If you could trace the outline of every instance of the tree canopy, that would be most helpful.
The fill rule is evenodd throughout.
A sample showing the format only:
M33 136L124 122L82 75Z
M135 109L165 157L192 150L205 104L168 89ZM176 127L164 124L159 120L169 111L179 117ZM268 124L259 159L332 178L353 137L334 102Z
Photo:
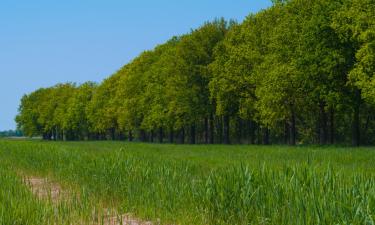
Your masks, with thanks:
M95 139L155 141L166 141L180 143L256 143L260 144L279 143L291 144L316 143L320 144L349 143L354 145L375 143L375 42L375 0L284 0L273 1L273 6L256 14L251 14L241 23L219 19L206 23L184 35L172 38L165 43L141 54L100 84L89 82L79 85L68 83L40 89L23 97L16 120L20 129L28 136L41 136L46 139L65 140L84 140Z

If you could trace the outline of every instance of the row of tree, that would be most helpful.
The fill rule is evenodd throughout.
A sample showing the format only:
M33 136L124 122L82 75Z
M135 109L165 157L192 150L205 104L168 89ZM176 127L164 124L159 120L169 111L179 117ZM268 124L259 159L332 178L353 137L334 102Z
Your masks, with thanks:
M22 131L18 130L8 130L4 131L0 131L0 138L11 137L23 137L23 135Z
M16 120L20 129L28 136L42 135L44 139L67 140L100 140L104 139L119 140L126 139L131 140L184 143L284 143L293 145L297 143L350 143L354 145L375 143L375 0L291 0L287 1L275 1L273 6L256 14L250 14L243 23L227 22L222 19L207 23L185 35L176 37L150 51L144 52L116 73L99 84L89 82L78 86L71 83L40 89L23 97Z

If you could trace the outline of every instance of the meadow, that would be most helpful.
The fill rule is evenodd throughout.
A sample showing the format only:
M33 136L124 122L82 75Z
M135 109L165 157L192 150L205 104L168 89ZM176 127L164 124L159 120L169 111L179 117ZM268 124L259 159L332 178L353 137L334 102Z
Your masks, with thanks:
M369 147L354 148L335 146L328 147L310 146L291 147L287 146L209 145L181 145L116 142L47 142L36 140L0 140L0 224L8 225L41 224L99 224L108 210L119 216L129 213L143 221L151 221L155 224L192 224L196 225L251 224L375 224L375 215L375 150ZM57 203L49 199L39 199L25 183L25 178L33 176L47 178L59 184L64 190L69 190L63 200Z

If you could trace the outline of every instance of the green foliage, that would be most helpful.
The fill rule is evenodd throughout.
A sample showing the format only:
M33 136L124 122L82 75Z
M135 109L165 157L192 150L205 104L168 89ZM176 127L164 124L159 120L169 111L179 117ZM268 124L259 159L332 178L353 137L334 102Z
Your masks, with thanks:
M46 139L124 139L127 134L132 141L133 136L141 140L153 140L154 130L159 130L159 140L163 142L167 130L171 141L178 136L183 143L186 134L194 142L214 142L220 143L223 138L225 143L230 143L229 138L233 138L239 143L247 142L252 143L330 143L375 144L375 120L373 116L375 105L375 22L375 4L373 0L336 1L314 0L292 0L288 1L273 1L273 6L256 14L251 14L241 23L219 19L209 22L185 35L175 37L151 50L144 52L99 85L89 83L78 86L71 84L62 84L49 88L37 90L23 98L16 121L27 136L42 136Z
M80 140L84 140L89 138L88 136L90 132L90 124L88 118L88 106L93 96L95 90L97 86L96 84L91 82L87 82L78 87L77 88L74 94L67 103L67 109L66 113L63 117L63 127L68 130L74 135L78 136Z
M16 174L15 168L9 165L12 162L0 156L2 162L0 166L0 224L9 225L7 224L18 225L33 225L66 224L76 223L78 220L83 221L84 218L90 218L90 209L84 208L89 205L83 198L79 200L79 206L76 198L75 203L67 201L55 205L50 198L42 201L36 197L26 185L25 181L21 178L19 174ZM0 154L4 155L4 150L3 147ZM74 199L73 195L68 198Z
M354 68L350 72L349 76L352 83L362 91L363 98L372 104L375 103L375 81L374 76L375 66L375 5L374 1L368 0L357 0L348 2L344 9L338 15L338 22L344 24L337 25L337 29L344 38L350 40L350 42L354 42L353 48L357 50L355 54L356 59Z
M118 128L117 117L117 104L115 103L115 99L117 87L120 77L119 75L115 75L103 81L101 85L95 89L91 101L88 102L87 109L87 115L88 121L91 131L97 134L106 135L108 131Z

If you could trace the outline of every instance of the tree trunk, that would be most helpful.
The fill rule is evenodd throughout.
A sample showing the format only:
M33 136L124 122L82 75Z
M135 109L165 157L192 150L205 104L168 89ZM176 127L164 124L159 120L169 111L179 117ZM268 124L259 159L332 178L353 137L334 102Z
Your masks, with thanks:
M296 121L295 114L294 110L292 110L291 123L291 128L290 126L291 131L290 138L291 136L290 144L292 145L296 145Z
M129 130L128 135L128 141L131 142L133 141L133 137L132 130Z
M355 103L353 115L352 124L352 145L355 146L359 146L360 144L360 92L358 89L355 94Z
M261 128L258 124L256 131L256 140L257 138L256 142L259 146L260 145L262 144L261 129Z
M159 133L158 137L159 139L159 143L163 143L163 129L161 126L159 129Z
M227 115L226 114L223 118L223 124L224 140L224 144L230 144L230 117Z
M183 144L185 143L185 129L183 128L181 128L180 135L180 143Z
M352 145L355 146L359 146L360 144L360 135L359 118L359 110L356 106L355 112L353 114L352 134Z
M255 144L255 122L251 120L249 120L248 123L248 136L249 140L248 143L251 144Z
M53 140L56 141L57 141L57 131L56 127L53 131Z
M154 132L152 129L150 132L150 142L153 143L154 141Z
M269 145L270 143L269 141L270 131L268 127L267 127L265 128L264 128L263 143L265 145Z
M209 120L206 116L204 120L204 126L205 132L204 134L205 144L209 144Z
M141 142L145 142L146 140L146 134L145 130L141 129L140 132L140 140Z
M190 144L195 144L196 142L196 128L194 123L192 126L191 124L190 131Z
M59 129L59 133L58 138L59 141L63 141L64 135L63 130Z
M218 134L218 138L219 136L218 143L220 143L220 145L223 141L223 124L221 116L219 119L218 117L216 123Z
M320 121L319 138L319 142L321 145L325 145L327 142L327 115L325 111L325 104L321 102L319 105L320 113Z
M334 144L335 140L335 129L334 114L334 110L332 107L330 110L330 136L329 134L330 138L330 144Z
M169 137L169 141L170 143L174 143L174 132L173 128L170 128Z
M116 139L115 136L115 128L110 128L110 134L111 140L115 140Z
M287 144L285 145L289 144L290 137L289 134L290 132L289 131L290 129L288 121L286 119L284 126L284 144Z
M214 129L214 117L212 113L210 114L209 125L209 142L210 144L214 144L214 134L215 136Z
M236 133L237 137L237 142L240 144L242 144L242 135L243 123L241 118L239 116L237 119L237 133L236 131L237 135Z

